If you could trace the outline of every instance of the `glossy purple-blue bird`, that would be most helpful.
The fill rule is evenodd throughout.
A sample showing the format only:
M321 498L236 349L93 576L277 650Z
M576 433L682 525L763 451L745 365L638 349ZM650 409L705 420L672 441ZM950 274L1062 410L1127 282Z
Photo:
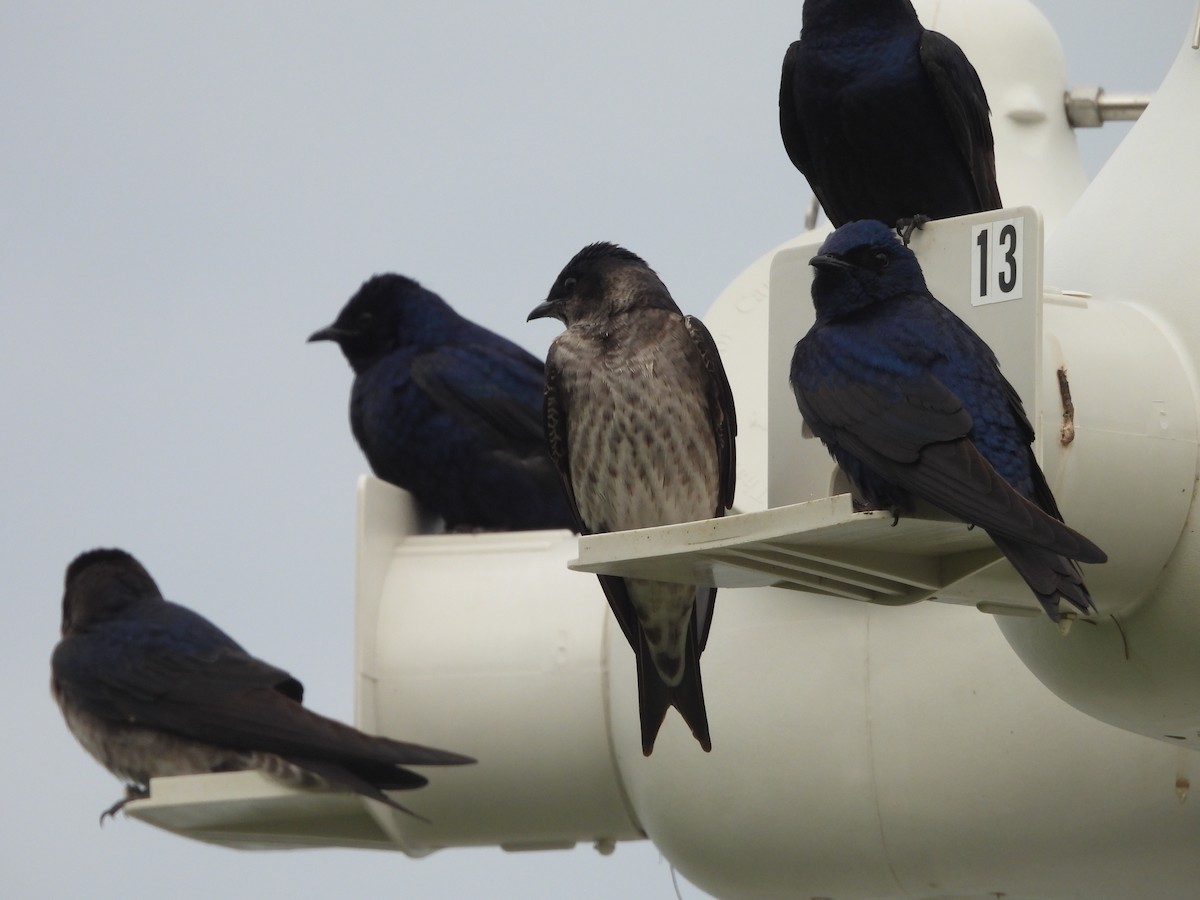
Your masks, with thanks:
M1060 620L1059 599L1064 598L1085 614L1096 610L1076 562L1102 563L1107 557L1093 542L1064 524L1054 498L1030 447L1035 436L1017 393L1001 373L993 351L966 324L929 293L916 256L880 221L855 221L831 233L811 262L815 270L812 292L817 321L796 346L791 367L791 383L802 417L848 476L865 507L908 513L919 498L970 524L984 529L1033 591L1052 620Z
M800 39L790 45L783 61L779 100L780 132L789 158L805 177L834 226L858 219L877 219L896 227L1001 207L987 97L975 68L954 41L921 25L910 0L804 0Z
M136 559L120 549L98 549L81 554L67 567L62 608L62 638L53 651L51 689L71 732L91 755L127 785L126 796L100 816L114 815L128 800L148 797L150 778L255 769L296 787L350 790L411 814L383 791L419 788L428 782L406 765L457 765L475 762L468 756L366 734L302 707L303 685L285 671L255 658L205 618L163 598L155 581Z
M547 441L583 533L591 534L687 522L720 516L731 506L734 494L736 421L732 394L714 340L699 319L683 315L658 275L637 255L609 242L585 246L562 270L546 298L528 318L555 317L568 327L551 345L546 365L545 426ZM669 706L675 706L705 751L712 749L698 663L711 625L716 589L602 575L599 581L637 660L642 751L649 756Z
M368 279L340 312L334 323L313 333L308 340L337 342L355 374L350 403L351 430L376 476L410 492L426 512L443 519L449 530L516 530L574 528L573 517L545 445L541 419L544 367L541 361L512 342L457 314L441 297L406 276L387 274Z

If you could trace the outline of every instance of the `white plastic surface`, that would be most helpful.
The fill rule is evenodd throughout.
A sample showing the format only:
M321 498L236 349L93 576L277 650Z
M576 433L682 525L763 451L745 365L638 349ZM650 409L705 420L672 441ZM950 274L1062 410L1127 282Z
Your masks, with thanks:
M1200 297L1195 262L1194 220L1200 205L1200 180L1196 168L1200 153L1200 56L1189 36L1149 108L1047 244L1046 280L1064 290L1093 295L1091 309L1123 308L1128 322L1158 331L1162 348L1158 354L1130 353L1126 330L1112 329L1089 339L1095 378L1105 378L1102 412L1108 418L1126 409L1131 392L1145 393L1122 382L1155 376L1165 356L1179 361L1167 383L1159 379L1153 405L1139 409L1143 417L1136 434L1156 434L1189 464L1184 479L1166 479L1157 458L1145 458L1132 442L1125 444L1121 467L1085 503L1101 514L1098 539L1127 562L1143 551L1146 531L1172 527L1181 518L1180 537L1169 558L1143 580L1144 601L1101 629L1090 629L1063 646L1023 621L1000 621L1001 629L1021 658L1046 685L1072 704L1105 721L1176 744L1200 748L1200 619L1200 515L1191 501L1195 474L1194 422L1197 391L1196 360L1200 350ZM1157 516L1142 500L1152 493L1162 500L1164 491L1176 494ZM1104 457L1120 453L1117 429L1112 429L1112 448Z
M652 757L637 759L636 693L630 652L611 671L615 744L632 751L619 757L626 789L648 835L688 880L721 899L1026 897L1117 900L1191 897L1200 881L1200 810L1194 797L1181 797L1200 776L1200 755L1109 727L1065 705L1042 687L1003 642L990 618L965 607L928 603L892 608L753 588L722 593L703 660L703 675L714 750L704 755L674 713L668 715ZM1061 641L1056 629L1041 621L1048 634ZM613 624L609 640L623 640Z
M363 726L461 749L479 756L478 767L439 773L429 788L403 796L434 822L427 827L371 805L384 827L406 850L485 843L530 847L647 834L687 878L719 897L860 897L1069 896L1082 884L1095 899L1131 897L1150 877L1166 896L1184 896L1199 875L1200 810L1185 797L1199 764L1193 754L1111 728L1062 704L1030 676L984 615L940 603L894 609L768 588L724 590L702 665L715 749L703 754L676 714L669 712L651 758L640 754L634 658L591 577L562 568L576 541L552 534L428 536L373 542L379 557L362 560L360 572L384 571L378 600L359 595L376 659L362 668ZM403 493L367 478L362 495L364 523L401 530L409 507ZM497 538L513 546L493 552Z
M373 803L370 812L406 852L417 853L440 846L499 845L509 849L568 847L580 841L608 843L642 837L617 778L614 751L608 731L607 656L611 649L603 634L609 608L596 580L567 571L566 562L576 549L576 537L567 531L431 535L412 535L416 520L409 494L366 475L359 484L358 724L369 731L449 749L476 757L481 764L431 772L430 785L401 800L433 821L431 826Z
M571 569L689 584L704 584L722 587L776 587L893 606L926 600L1001 557L988 537L953 520L907 517L897 523L887 511L854 512L848 493L764 511L663 527L580 537L580 557L570 563Z
M256 771L246 771L153 779L151 798L129 803L125 808L126 815L193 839L243 850L293 849L311 847L340 847L395 849L395 844L366 811L374 802L346 792L295 790Z

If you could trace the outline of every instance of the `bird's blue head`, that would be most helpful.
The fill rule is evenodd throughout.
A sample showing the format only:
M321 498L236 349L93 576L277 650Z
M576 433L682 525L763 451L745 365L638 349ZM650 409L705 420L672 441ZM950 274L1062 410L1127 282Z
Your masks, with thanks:
M855 27L867 26L871 27L894 22L917 23L918 19L911 0L805 0L802 10L802 26L810 31L817 27L840 27L844 29L849 25Z
M892 228L876 220L861 220L845 224L832 233L822 245L817 255L809 261L815 270L812 293L818 320L831 320L896 296L927 291L921 268L914 254L900 240Z
M401 346L437 343L444 338L445 325L460 318L437 294L421 286L417 281L399 274L383 274L370 277L347 303L332 324L315 332L308 338L309 342L328 340L338 343L355 373L361 372L380 358Z
M148 600L162 600L161 594L156 583L143 566L130 553L114 548L102 548L82 553L71 562L66 570L62 611L62 635L87 629L92 624L114 618L131 605Z

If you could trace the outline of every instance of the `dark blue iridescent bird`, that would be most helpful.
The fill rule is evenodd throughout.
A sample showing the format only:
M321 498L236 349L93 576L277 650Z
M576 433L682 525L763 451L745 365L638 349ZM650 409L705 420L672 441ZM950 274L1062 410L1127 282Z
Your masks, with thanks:
M149 780L158 777L256 769L295 787L348 789L409 813L382 791L419 788L428 781L404 765L456 765L474 762L470 757L366 734L302 707L303 685L288 673L252 656L209 621L186 608L165 600L151 576L132 555L117 549L98 549L81 554L67 567L62 608L62 637L52 654L52 692L71 731L87 751L127 785L126 796L101 816L113 814L131 799L148 797Z
M791 161L805 176L833 225L859 219L877 219L893 226L978 212L1001 207L987 97L976 70L953 40L922 26L909 0L804 0L800 39L790 45L783 61L779 103L781 137Z
M333 324L310 335L309 341L332 340L339 345L355 373L350 405L351 428L375 475L412 493L425 510L443 519L450 530L483 530L574 529L574 520L546 446L541 417L544 363L512 342L457 314L441 297L407 277L387 273L367 280L341 311Z
M865 507L910 513L917 498L984 529L1031 588L1053 621L1060 620L1059 598L1064 598L1085 613L1096 610L1075 561L1101 563L1107 558L1095 544L1066 525L1031 449L1034 433L1016 391L1002 375L993 351L962 321L928 292L918 261L885 224L874 220L849 223L830 235L811 262L815 269L812 291L817 321L795 347L790 381L803 419L846 473Z

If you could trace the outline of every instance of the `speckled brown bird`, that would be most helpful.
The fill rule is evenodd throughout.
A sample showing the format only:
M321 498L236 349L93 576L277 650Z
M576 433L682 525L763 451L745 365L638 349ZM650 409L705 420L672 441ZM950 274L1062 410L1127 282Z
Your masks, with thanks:
M87 751L127 785L126 796L100 816L113 815L131 799L147 797L150 778L256 768L295 787L348 789L409 813L382 791L422 787L428 780L402 765L454 765L475 762L470 757L366 734L303 708L301 683L286 672L252 656L205 618L163 598L155 581L134 557L119 549L98 549L81 554L66 569L61 639L53 652L51 689L73 734Z
M587 245L563 269L546 298L528 318L555 317L568 326L550 347L546 369L545 423L549 447L583 531L590 534L679 523L721 516L733 504L736 424L732 394L715 343L700 319L683 315L658 275L636 254L607 242ZM599 581L637 659L643 753L649 756L669 705L676 707L705 751L712 749L698 663L711 623L716 589L601 575Z

